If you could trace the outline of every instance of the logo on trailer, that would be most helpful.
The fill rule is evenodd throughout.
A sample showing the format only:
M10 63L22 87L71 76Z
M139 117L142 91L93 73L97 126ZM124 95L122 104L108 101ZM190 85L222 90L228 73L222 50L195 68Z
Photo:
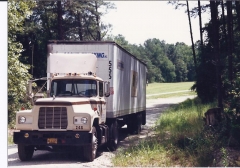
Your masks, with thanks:
M108 58L106 57L108 56L103 53L94 53L92 54L96 55L97 58Z
M109 79L113 78L112 77L111 75L112 71L112 61L109 61Z

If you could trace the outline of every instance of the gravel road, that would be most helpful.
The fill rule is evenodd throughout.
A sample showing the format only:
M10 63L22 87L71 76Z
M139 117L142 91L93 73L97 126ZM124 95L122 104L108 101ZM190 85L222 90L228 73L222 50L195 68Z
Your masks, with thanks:
M110 152L105 149L99 149L97 154L97 158L92 162L85 162L80 159L79 160L76 152L66 153L57 153L45 151L35 151L32 160L27 162L21 162L18 158L17 150L16 145L11 145L13 146L8 146L8 167L16 168L23 167L33 167L38 168L42 167L47 168L62 168L69 167L67 168L78 167L112 167L111 159L115 154L115 152ZM129 136L126 129L126 126L120 129L120 135L119 139L120 141L119 148L127 147L131 143L133 143L150 135L151 133L151 128L154 124L156 120L162 112L170 106L170 105L179 103L189 98L193 98L195 96L182 96L184 97L170 98L147 99L147 123L142 128L141 134L137 135L133 135Z

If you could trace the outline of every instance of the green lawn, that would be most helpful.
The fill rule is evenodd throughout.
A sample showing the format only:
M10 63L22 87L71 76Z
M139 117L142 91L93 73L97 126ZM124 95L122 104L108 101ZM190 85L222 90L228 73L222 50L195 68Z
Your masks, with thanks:
M174 97L179 96L191 95L195 95L196 93L192 91L191 90L192 85L193 87L194 82L178 82L176 83L152 83L147 85L146 90L147 98L153 99L160 98ZM177 92L179 93L170 93L172 92ZM179 92L180 91L185 91L183 92ZM150 96L151 95L153 96Z

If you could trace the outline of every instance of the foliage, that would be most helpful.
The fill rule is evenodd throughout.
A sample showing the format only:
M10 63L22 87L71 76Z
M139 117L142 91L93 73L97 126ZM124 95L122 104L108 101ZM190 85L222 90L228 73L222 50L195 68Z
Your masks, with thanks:
M9 0L8 3L8 59L8 122L10 122L13 120L11 119L15 117L15 112L22 106L26 106L28 105L24 103L24 97L26 93L26 81L31 77L28 72L29 66L25 64L22 63L19 59L23 50L23 47L21 43L16 40L16 35L19 33L24 31L23 26L24 19L30 16L31 12L31 8L35 5L33 1L22 1L24 0L17 1L13 0Z
M114 41L141 60L146 64L148 69L147 78L148 82L175 82L194 81L195 74L192 55L190 47L183 43L178 42L174 45L175 44L166 44L165 41L161 41L155 38L146 40L143 45L138 45L140 46L129 44L123 35L120 34L116 36L109 36L103 40L110 41Z
M17 39L22 43L25 50L22 54L23 56L20 60L26 64L31 64L31 68L29 72L36 78L45 77L46 75L47 46L49 40L77 40L81 41L98 40L102 40L111 29L111 25L101 22L100 17L107 13L108 10L114 8L113 4L109 2L92 0L90 1L78 1L62 0L59 8L58 4L59 1L36 1L36 6L32 10L32 15L24 20L24 31L23 31L17 35ZM59 18L61 18L61 25L59 22ZM61 8L60 14L58 9Z
M235 80L232 84L229 84L229 86L227 89L227 97L225 101L224 102L224 110L226 113L226 117L229 119L228 123L230 128L229 127L228 136L233 138L239 141L238 142L240 145L240 133L239 135L240 127L240 74L239 72L235 75L237 76Z

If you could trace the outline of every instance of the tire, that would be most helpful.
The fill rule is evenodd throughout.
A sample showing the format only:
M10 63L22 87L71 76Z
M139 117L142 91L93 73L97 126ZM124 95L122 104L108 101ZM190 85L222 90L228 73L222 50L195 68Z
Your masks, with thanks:
M146 123L146 110L142 112L142 125L145 125Z
M127 124L127 128L129 133L132 134L139 134L141 132L142 118L142 113L135 113L137 114L132 114L129 116L129 120Z
M18 144L18 155L20 160L22 161L26 161L31 160L32 157L34 152L34 147L32 146L27 146L23 144Z
M136 130L136 134L139 134L141 132L142 128L141 129L142 121L142 113L138 113L137 116Z
M136 121L135 117L136 115L135 114L131 114L128 119L127 125L127 129L130 134L134 134L135 130Z
M96 157L97 150L98 144L97 134L96 129L95 127L92 127L92 136L91 140L92 138L91 144L84 147L84 159L87 161L92 162Z
M108 149L111 151L115 151L117 149L119 140L118 125L117 120L113 121L110 125L109 139L108 144Z

